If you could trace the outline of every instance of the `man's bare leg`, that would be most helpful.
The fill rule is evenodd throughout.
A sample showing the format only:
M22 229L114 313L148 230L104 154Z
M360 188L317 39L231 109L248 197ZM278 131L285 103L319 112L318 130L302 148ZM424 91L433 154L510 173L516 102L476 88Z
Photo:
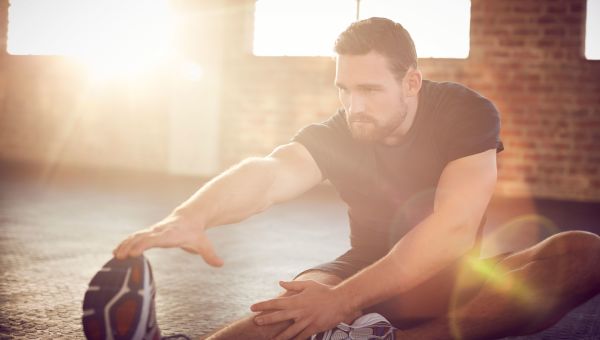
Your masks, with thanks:
M581 232L563 232L555 235L530 248L507 257L491 270L481 268L482 275L487 275L487 281L474 298L452 311L445 317L441 317L417 327L399 331L397 336L401 339L485 339L530 334L544 329L554 324L569 311L600 292L600 267L597 262L600 257L600 236L591 233Z
M284 330L291 324L291 321L283 322L271 325L261 326L256 325L253 320L254 316L249 316L230 325L204 338L204 339L215 340L227 340L231 339L240 340L252 340L271 339ZM304 273L295 279L298 280L312 280L329 285L336 285L342 281L342 279L332 274L317 270L314 270Z

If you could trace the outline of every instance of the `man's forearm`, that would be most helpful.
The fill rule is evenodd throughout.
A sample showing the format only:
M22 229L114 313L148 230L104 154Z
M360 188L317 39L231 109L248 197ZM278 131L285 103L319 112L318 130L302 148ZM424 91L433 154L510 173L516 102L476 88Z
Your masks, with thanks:
M476 228L471 226L449 225L442 216L433 214L426 219L400 240L388 254L378 261L334 288L337 293L344 297L349 308L360 310L384 301L394 296L409 290L426 280L467 252L474 244Z
M272 203L268 194L274 178L274 162L267 158L250 158L231 168L208 182L187 200L175 209L175 213L186 216L206 228L219 225L238 222L269 207Z

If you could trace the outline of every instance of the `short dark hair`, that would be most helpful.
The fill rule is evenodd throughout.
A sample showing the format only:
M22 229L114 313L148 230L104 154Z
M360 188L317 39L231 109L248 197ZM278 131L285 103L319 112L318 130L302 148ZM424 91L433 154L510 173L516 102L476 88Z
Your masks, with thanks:
M338 55L359 55L366 54L372 51L379 53L387 58L392 71L398 79L402 79L407 71L410 67L417 68L417 57L414 43L408 31L400 24L386 18L374 17L352 23L348 28L339 35L335 43L334 50Z

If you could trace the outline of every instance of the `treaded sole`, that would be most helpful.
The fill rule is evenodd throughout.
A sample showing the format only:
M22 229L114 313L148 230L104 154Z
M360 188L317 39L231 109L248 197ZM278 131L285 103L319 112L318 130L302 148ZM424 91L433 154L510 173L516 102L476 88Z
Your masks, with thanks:
M95 340L113 339L117 340L131 339L140 318L142 298L138 293L143 288L144 276L144 256L120 260L114 258L108 261L95 275L91 280L83 302L83 315L82 320L84 333L87 339ZM121 295L114 300L119 294Z

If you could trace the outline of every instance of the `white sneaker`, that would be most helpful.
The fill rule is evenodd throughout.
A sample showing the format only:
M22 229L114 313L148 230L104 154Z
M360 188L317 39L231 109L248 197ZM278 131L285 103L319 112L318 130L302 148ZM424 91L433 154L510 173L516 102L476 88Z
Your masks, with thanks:
M374 340L378 339L385 340L396 340L394 332L396 328L392 326L390 322L381 315L376 313L369 313L358 318L350 325L345 323L341 323L334 328L329 330L312 336L310 340Z

